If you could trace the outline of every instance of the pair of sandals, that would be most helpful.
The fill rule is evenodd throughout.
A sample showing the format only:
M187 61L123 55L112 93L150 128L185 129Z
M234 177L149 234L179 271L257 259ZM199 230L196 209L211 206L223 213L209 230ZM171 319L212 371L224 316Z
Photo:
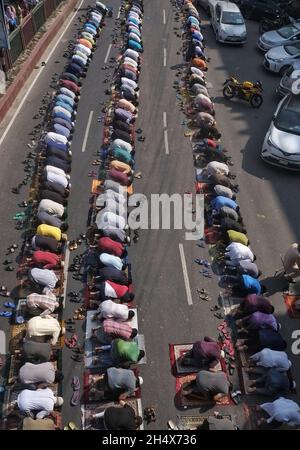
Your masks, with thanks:
M231 397L233 401L236 405L240 404L242 400L242 394L240 390L237 390L231 393Z
M77 345L78 338L77 335L74 334L70 339L65 338L65 344L68 348L72 349L76 347Z
M79 429L73 421L70 421L64 428L64 430L79 430Z
M1 317L7 317L7 318L11 317L13 313L10 311L1 311L0 314Z
M204 288L200 288L202 289L197 289L197 293L198 293L200 299L204 301L209 301L211 300L207 292Z
M73 376L72 380L71 385L73 389L73 393L70 402L71 406L77 406L79 402L80 398L80 381L78 377L79 376Z

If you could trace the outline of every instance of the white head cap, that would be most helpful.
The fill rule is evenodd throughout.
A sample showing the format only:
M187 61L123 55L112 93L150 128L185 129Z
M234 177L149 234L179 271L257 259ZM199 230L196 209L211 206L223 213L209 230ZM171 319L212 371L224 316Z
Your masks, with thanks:
M62 406L64 402L63 398L61 397L56 397L55 400L55 405L58 406Z

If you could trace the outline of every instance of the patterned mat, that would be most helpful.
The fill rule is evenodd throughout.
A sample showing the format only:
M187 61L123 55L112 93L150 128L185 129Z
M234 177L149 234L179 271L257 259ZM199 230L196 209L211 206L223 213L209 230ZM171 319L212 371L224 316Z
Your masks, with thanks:
M215 403L213 400L200 398L198 395L194 394L188 396L182 395L182 385L185 383L194 381L196 377L193 373L185 376L179 377L176 378L176 390L175 403L177 408L194 408L206 406L211 406ZM217 402L216 404L225 405L229 405L233 403L228 395L228 399L221 403Z
M204 420L208 419L212 415L190 415L192 416L186 415L179 415L181 416L177 416L177 425L179 430L188 430L196 428L201 425L203 424ZM230 415L225 415L221 414L224 419L232 420L232 416Z
M116 406L116 404L112 402L108 403L104 403L100 405L98 404L85 404L81 406L82 418L82 429L85 430L89 429L90 430L105 430L103 423L101 419L92 425L91 415L104 411L107 407ZM143 417L141 399L127 399L126 402L128 404L134 409L136 415ZM140 429L143 429L143 425L141 425Z
M84 373L83 382L83 401L86 403L99 403L99 398L98 400L96 396L91 393L91 388L93 383L96 384L98 389L101 389L102 383L104 376L104 374L93 374L88 371ZM141 389L139 389L135 391L135 393L129 398L140 398L141 396ZM139 372L137 369L133 369L133 370L137 376Z

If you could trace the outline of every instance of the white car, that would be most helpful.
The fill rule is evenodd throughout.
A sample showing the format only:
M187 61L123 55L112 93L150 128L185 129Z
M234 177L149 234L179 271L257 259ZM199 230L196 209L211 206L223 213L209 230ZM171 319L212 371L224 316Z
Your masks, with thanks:
M274 115L269 129L265 137L262 148L261 155L262 159L267 163L295 171L300 171L300 96L286 95L280 102Z
M245 22L243 17L238 7L235 3L224 1L209 0L209 4L211 19L211 24L215 33L217 41L222 43L235 44L243 44L246 42L247 34Z
M281 96L284 96L290 93L297 95L300 93L300 60L294 63L284 74L280 81L280 83L277 89L277 93Z
M283 75L286 70L296 61L300 58L300 40L293 43L294 44L289 44L272 48L265 54L264 65L266 69L276 73Z
M262 34L259 39L257 43L258 48L264 51L268 51L270 48L282 45L292 44L296 41L300 39L300 23L298 22L293 24L285 26L277 30L268 31Z

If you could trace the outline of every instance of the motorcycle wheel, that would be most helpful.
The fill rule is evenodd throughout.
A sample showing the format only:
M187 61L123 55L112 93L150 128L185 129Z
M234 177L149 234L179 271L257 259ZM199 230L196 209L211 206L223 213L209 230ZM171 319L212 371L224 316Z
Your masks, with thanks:
M250 99L250 103L252 107L257 109L258 108L262 105L263 101L263 97L259 94L253 94Z
M223 89L223 96L227 99L232 99L235 95L235 89L231 86L228 84L226 84Z

